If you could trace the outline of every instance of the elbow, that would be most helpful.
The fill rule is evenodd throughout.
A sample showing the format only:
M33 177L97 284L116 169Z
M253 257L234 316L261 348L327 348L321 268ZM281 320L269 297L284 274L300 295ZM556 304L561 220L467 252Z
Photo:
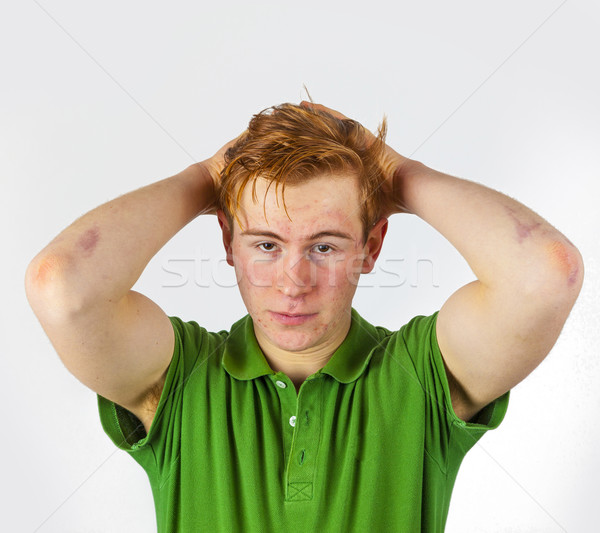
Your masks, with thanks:
M568 314L576 302L583 284L584 274L584 265L582 257L578 249L566 240L552 240L545 244L543 256L532 272L528 286L522 293L527 301L545 309L551 309L562 314Z
M45 251L36 256L28 265L25 275L25 290L27 298L32 309L42 324L49 321L53 322L65 317L76 313L81 303L77 301L76 294L72 287L69 287L68 279L69 257L57 253Z
M58 254L50 252L40 252L29 264L26 271L25 280L25 284L29 296L29 292L38 291L48 286L57 280L62 271L64 271L65 258Z
M547 271L550 272L554 284L560 293L572 296L575 301L582 287L584 276L584 265L582 256L578 249L568 241L560 240L552 240L546 246L546 254L548 261Z
M28 265L25 275L25 291L30 304L32 307L37 303L43 300L46 295L57 285L63 261L60 256L50 253L39 253Z

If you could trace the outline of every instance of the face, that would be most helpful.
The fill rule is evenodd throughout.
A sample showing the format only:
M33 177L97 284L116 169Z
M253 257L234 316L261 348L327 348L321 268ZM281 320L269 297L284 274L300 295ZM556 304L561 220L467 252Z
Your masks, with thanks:
M235 269L242 298L258 332L279 348L297 352L324 345L344 328L349 328L351 305L360 274L370 272L379 253L387 225L387 219L381 219L370 232L367 241L363 243L363 229L360 217L359 191L356 177L321 175L299 185L286 185L285 202L289 218L284 209L280 186L276 196L274 185L267 189L268 181L259 179L256 186L257 203L252 202L251 186L244 190L238 214L242 228L234 221L231 229L224 214L219 214L228 261Z

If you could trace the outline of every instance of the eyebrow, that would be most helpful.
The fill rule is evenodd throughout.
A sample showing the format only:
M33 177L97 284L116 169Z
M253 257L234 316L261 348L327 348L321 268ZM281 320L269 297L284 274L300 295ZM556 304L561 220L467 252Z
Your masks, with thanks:
M354 241L353 237L347 233L334 230L324 230L310 235L307 240L316 240L325 237L335 237ZM254 229L251 229L241 232L241 236L251 236L268 237L285 243L287 241L276 233L266 230Z

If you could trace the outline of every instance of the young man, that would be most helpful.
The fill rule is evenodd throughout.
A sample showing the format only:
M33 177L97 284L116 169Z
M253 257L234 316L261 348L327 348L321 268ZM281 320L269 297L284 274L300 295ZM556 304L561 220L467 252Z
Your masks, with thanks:
M560 232L519 202L481 185L446 175L403 157L385 144L385 122L376 138L357 123L326 107L304 102L299 106L285 104L255 115L247 131L208 160L191 166L177 175L128 194L89 212L66 229L33 260L27 272L27 292L32 306L66 367L97 394L102 425L115 444L133 457L147 471L155 500L158 531L443 531L452 489L462 458L486 430L497 427L506 412L509 390L531 372L552 348L581 288L584 268L579 252ZM360 274L371 271L382 247L390 214L413 212L441 232L463 255L478 278L455 292L436 314L416 317L396 332L370 325L351 306ZM226 331L211 334L197 324L166 316L158 306L131 288L151 258L183 226L201 213L218 214L228 262L234 267L248 314Z

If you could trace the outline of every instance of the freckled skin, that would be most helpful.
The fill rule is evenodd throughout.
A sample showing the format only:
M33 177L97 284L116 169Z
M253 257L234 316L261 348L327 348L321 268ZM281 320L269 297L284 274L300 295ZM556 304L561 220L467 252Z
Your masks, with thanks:
M567 279L569 285L573 285L576 281L579 270L576 259L572 255L569 244L559 241L553 241L546 246L550 256L559 267Z
M85 231L80 237L75 245L80 249L87 255L91 254L95 248L98 242L100 234L98 228L94 227Z

